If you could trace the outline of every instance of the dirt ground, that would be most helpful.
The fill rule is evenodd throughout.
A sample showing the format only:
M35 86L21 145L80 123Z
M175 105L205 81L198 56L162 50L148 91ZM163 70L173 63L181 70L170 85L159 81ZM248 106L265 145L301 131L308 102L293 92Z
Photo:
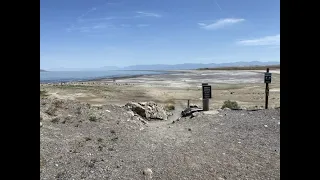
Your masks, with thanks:
M141 180L145 179L164 180L178 180L182 179L189 180L235 180L280 179L280 109L259 110L255 111L241 110L216 110L216 113L201 113L193 118L185 117L178 120L148 121L147 125L143 123L123 107L109 104L96 107L89 104L68 100L58 100L51 97L40 98L40 180L76 180L80 179L93 180L101 179L120 180Z
M209 83L212 87L212 98L210 101L210 109L216 109L220 108L225 100L237 101L241 108L264 107L265 101L265 85L263 81L264 71L258 70L189 70L182 73L165 74L161 75L152 75L130 78L119 79L114 82L110 79L106 79L97 81L81 82L76 82L61 84L40 84L40 89L46 91L50 96L62 99L76 100L98 106L105 104L123 105L130 101L153 101L164 104L174 104L178 107L186 107L188 98L191 104L202 105L202 100L201 83ZM272 70L272 83L270 84L269 105L272 108L280 106L280 69L278 70Z

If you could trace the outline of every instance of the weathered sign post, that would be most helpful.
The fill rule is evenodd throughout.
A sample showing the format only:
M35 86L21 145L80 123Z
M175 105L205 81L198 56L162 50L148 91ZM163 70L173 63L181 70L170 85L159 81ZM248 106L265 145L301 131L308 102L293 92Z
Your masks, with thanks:
M266 83L265 96L266 100L265 98L265 109L268 109L268 104L269 88L269 83L271 83L271 75L273 74L269 73L269 68L267 68L267 72L265 74L264 79L264 83Z
M203 111L209 111L209 99L211 99L212 98L211 93L211 85L208 85L208 83L202 83L202 89L203 99L202 97L203 101Z

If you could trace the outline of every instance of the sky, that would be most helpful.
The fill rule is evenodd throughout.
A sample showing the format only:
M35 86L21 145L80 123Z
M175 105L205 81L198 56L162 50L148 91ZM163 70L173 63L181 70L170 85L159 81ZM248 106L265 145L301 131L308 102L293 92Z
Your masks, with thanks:
M107 66L116 66L121 67L140 64L171 64L194 63L218 63L244 61L280 61L280 0L40 0L40 69L76 68L97 68Z

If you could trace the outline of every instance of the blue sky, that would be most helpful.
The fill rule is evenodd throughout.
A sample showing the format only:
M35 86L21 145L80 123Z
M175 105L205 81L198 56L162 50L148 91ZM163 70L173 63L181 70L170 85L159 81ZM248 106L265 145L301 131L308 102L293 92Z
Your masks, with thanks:
M280 61L280 0L274 0L40 0L40 67L44 69L73 68L96 68L106 66L117 66L121 67L138 64L164 64L195 63L215 63L245 61Z

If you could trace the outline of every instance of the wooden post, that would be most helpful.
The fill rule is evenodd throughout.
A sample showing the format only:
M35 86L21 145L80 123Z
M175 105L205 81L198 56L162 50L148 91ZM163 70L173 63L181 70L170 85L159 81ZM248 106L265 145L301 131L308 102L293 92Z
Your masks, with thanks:
M190 108L190 100L188 98L187 107L188 108Z
M269 84L267 81L266 85L265 94L265 109L268 109L268 103L269 89ZM269 68L267 68L267 73L269 73Z

